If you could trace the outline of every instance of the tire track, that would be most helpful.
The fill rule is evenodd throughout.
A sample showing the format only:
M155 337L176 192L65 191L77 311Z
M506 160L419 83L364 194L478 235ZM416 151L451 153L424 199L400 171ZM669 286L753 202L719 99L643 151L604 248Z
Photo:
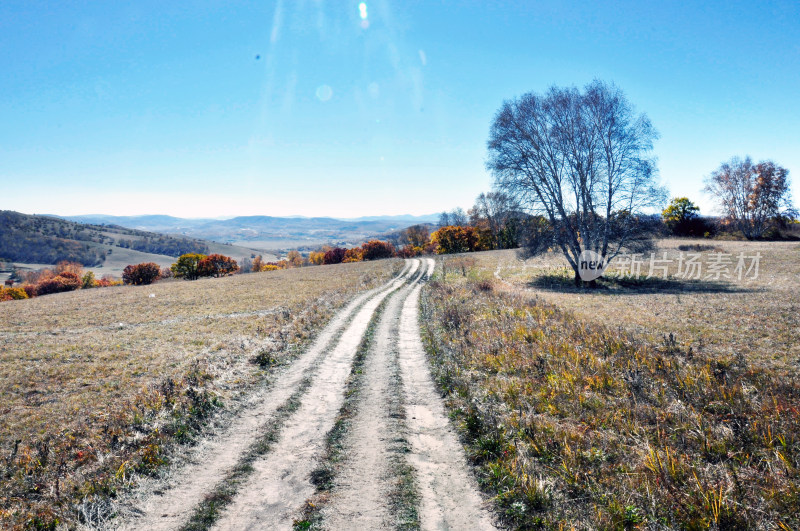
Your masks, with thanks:
M241 408L239 413L223 433L204 440L193 450L186 465L172 473L166 485L161 485L159 490L149 488L137 493L127 504L131 505L120 510L122 519L115 524L118 529L131 530L136 529L163 530L176 529L186 523L203 500L236 465L240 459L275 419L277 410L288 402L318 361L328 352L348 322L363 314L365 307L373 308L390 293L404 284L410 275L414 275L419 265L417 261L408 261L398 276L386 284L358 296L336 315L333 319L319 334L310 347L285 370L276 377L274 384L265 389L253 393Z
M383 300L404 283L415 279L414 274L421 262L414 259L406 277L396 280L390 288L369 299L357 313L333 349L319 364L311 387L305 394L298 409L286 423L278 443L264 458L253 464L254 472L213 528L223 530L265 529L290 529L294 519L300 515L304 502L314 494L315 488L309 479L317 463L317 458L324 447L326 435L332 427L343 401L345 384L360 343L374 313Z
M358 389L356 410L341 443L345 457L341 462L329 464L334 468L334 485L330 493L330 503L320 510L323 526L327 529L375 529L414 528L416 524L416 505L413 499L413 478L404 455L408 447L406 439L405 413L402 401L402 383L399 376L398 353L399 324L403 304L416 285L412 283L391 296L380 318L375 335L364 361ZM422 271L420 279L425 277L427 271Z
M419 331L419 301L421 285L416 285L403 305L399 331L399 361L406 399L407 422L411 452L407 458L415 470L420 498L419 516L421 528L427 530L478 530L495 528L468 467L462 447L448 420L444 406L431 377ZM427 259L426 275L431 275L436 264L433 260Z

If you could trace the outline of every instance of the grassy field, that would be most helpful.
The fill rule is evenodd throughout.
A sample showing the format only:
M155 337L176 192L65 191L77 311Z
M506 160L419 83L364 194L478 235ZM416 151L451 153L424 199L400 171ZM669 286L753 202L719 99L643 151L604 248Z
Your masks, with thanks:
M702 262L714 261L713 253L761 253L759 278L740 282L736 279L689 281L677 278L674 266L667 278L604 280L596 290L576 290L558 255L520 261L513 252L491 252L447 258L423 298L425 336L434 372L478 472L482 487L491 495L504 521L513 528L700 529L798 529L800 523L800 386L798 361L800 290L797 244L725 242L711 241L702 252ZM658 252L675 257L695 241L664 240Z
M79 521L82 513L105 510L103 501L140 474L155 473L168 460L170 443L190 441L210 413L241 392L265 379L271 369L284 363L357 291L374 287L387 280L399 268L400 261L383 261L287 270L189 282L173 281L146 286L93 289L3 303L0 309L0 493L0 528L46 528L57 522Z

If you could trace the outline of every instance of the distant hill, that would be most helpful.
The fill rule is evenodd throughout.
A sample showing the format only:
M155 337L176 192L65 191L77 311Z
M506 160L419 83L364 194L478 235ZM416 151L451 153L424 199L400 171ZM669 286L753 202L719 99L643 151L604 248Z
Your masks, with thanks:
M414 224L436 222L437 215L421 216L379 216L345 219L325 217L295 217L243 216L226 219L208 219L178 218L162 215L128 216L84 215L64 218L84 223L117 225L140 230L147 230L263 249L313 248L323 244L356 244L364 240L403 229Z
M169 262L166 258L171 259L188 252L221 252L225 254L247 256L251 254L251 249L234 248L200 240L195 238L179 237L128 228L112 224L105 225L82 223L50 216L30 215L9 211L0 211L0 258L11 262L35 264L54 264L62 260L76 261L85 266L94 267L103 265L114 252L127 260L150 257L163 258L158 262Z

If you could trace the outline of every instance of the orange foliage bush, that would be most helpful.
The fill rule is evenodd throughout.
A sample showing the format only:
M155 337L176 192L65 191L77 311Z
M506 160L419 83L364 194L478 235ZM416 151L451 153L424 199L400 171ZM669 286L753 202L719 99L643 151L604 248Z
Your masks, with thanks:
M309 253L308 260L310 264L317 265L322 265L324 262L325 252L317 251L313 251Z
M363 260L363 256L361 248L352 248L346 250L342 259L342 263L348 263L361 261Z
M80 288L82 284L82 281L80 277L74 273L66 271L54 277L40 282L36 285L35 292L37 296L45 295L49 294L76 290Z
M488 250L491 248L491 234L488 229L466 226L446 226L440 228L431 235L431 242L437 245L436 252L440 254L447 254L469 252Z

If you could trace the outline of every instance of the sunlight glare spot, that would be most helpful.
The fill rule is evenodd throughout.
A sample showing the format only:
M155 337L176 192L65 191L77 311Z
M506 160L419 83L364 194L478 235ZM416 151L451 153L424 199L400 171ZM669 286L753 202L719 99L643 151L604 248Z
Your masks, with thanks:
M329 101L332 98L333 92L332 88L329 85L323 84L316 89L316 96L320 101L325 102Z
M363 21L367 19L367 7L366 3L362 2L358 5L358 6L360 17Z

